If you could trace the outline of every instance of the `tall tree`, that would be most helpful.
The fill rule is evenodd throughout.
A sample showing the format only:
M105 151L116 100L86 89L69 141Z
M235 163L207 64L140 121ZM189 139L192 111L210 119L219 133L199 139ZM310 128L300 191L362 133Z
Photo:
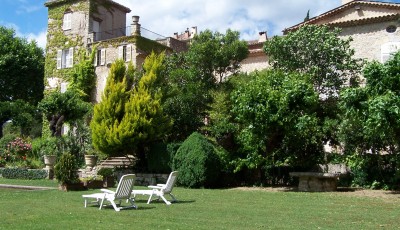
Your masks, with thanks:
M325 133L323 142L338 145L337 134L339 119L338 99L340 92L346 85L353 87L357 86L362 67L364 63L360 60L353 58L354 51L350 46L351 38L345 39L340 38L340 29L337 28L333 29L326 26L316 25L306 25L282 37L275 37L265 43L264 50L269 57L269 61L274 69L280 69L287 72L291 72L295 71L306 74L310 79L314 86L315 91L320 95L320 101L316 112Z
M157 139L161 139L171 125L171 122L168 117L164 115L161 105L161 99L162 95L161 90L156 87L157 78L160 77L164 55L157 55L153 53L145 59L144 68L144 73L136 85L132 85L134 70L131 63L126 70L123 60L118 60L112 65L106 87L100 103L95 106L93 119L91 123L93 143L96 148L110 156L136 154L141 157L136 151L139 145Z
M345 146L346 151L352 153L356 152L362 154L371 151L376 154L383 151L393 154L400 154L400 119L400 56L400 51L391 59L383 64L376 62L369 63L363 72L366 79L366 86L352 89L348 89L342 92L340 105L343 112L341 127L341 139Z
M38 47L35 41L29 42L23 38L15 37L15 30L0 26L0 101L12 101L20 99L35 105L43 98L44 82L44 53L42 49Z
M15 32L13 29L0 26L0 127L2 127L5 121L14 120L13 125L20 125L24 135L29 128L29 120L35 116L34 111L31 107L36 105L43 97L44 83L44 53L42 49L37 46L36 41L29 42L23 38L16 37ZM2 136L2 129L0 128L0 139ZM31 113L27 114L29 110Z
M264 46L264 50L269 57L269 60L273 68L278 68L287 71L297 71L311 75L314 86L317 92L325 97L337 97L341 89L347 81L352 85L356 84L363 64L360 60L353 58L354 51L350 46L351 38L343 39L339 37L341 31L338 28L332 29L326 26L316 25L306 25L285 36L276 36L266 42Z
M304 22L308 21L310 18L310 10L308 10L305 18L304 17Z
M174 121L174 134L170 137L175 140L183 141L192 133L199 130L204 124L204 120L207 114L212 98L210 94L211 90L215 89L218 82L222 81L226 76L234 74L238 72L240 67L239 63L248 56L248 50L246 42L239 40L239 33L231 30L227 30L226 34L214 33L207 29L194 38L192 43L189 48L188 52L180 54L175 54L167 57L165 75L166 80L164 89L166 89L165 98L163 105L165 111Z
M290 74L279 71L268 71L256 72L249 76L252 80L235 91L232 96L233 105L232 109L233 115L240 128L240 132L237 138L242 146L242 155L236 161L237 171L243 167L260 169L264 166L279 165L285 164L293 166L309 167L319 160L323 152L322 131L316 116L316 110L318 103L318 96L309 80L307 76L297 73Z
M212 82L216 80L220 82L229 75L237 73L240 69L240 62L247 57L249 50L248 52L247 42L239 40L239 32L228 29L225 34L208 30L203 31L197 37L196 35L187 53L188 60L190 64L199 68L201 74Z
M368 64L364 71L364 76L366 79L366 83L365 87L351 88L344 90L341 94L340 108L342 112L340 128L340 139L344 147L344 153L357 179L356 183L361 186L374 185L378 187L383 186L390 189L397 189L400 182L400 106L400 52L397 52L390 60L383 64L375 61Z

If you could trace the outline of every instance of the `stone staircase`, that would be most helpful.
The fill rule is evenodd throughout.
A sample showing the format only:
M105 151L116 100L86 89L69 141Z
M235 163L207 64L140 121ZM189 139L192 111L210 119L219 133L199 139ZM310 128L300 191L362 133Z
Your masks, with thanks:
M110 157L106 159L99 162L96 167L99 169L100 168L116 168L114 167L121 168L127 168L133 164L134 164L136 160L134 157L135 156L130 156L126 157Z

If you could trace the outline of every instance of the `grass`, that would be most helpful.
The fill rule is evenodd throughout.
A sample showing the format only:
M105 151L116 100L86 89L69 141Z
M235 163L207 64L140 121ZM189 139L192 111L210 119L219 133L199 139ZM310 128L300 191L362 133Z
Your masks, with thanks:
M138 197L136 204L140 207L136 210L129 209L116 212L110 207L100 210L94 206L84 207L81 195L99 191L93 190L78 192L63 192L56 190L34 191L22 191L0 190L0 205L1 209L0 224L0 229L103 229L227 229L371 229L399 229L400 203L399 198L393 199L349 196L342 193L312 193L290 192L275 192L260 190L220 189L216 190L204 189L187 189L178 187L174 189L174 193L180 202L168 206L161 202L155 202L149 205L146 204L146 197ZM18 181L22 184L46 186L49 182L41 181ZM14 184L17 180L0 179L0 183Z

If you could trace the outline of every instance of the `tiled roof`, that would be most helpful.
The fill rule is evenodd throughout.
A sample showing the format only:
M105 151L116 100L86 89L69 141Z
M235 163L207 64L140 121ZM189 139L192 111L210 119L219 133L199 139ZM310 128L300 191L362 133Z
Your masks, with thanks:
M298 24L283 30L283 33L286 34L287 32L295 30L304 25L309 24L318 24L319 21L329 18L357 5L363 5L389 9L400 9L400 3L392 3L373 1L354 0L354 1L348 3L317 16L312 18L305 22L302 22ZM398 14L392 14L390 15L382 16L366 18L362 19L352 20L341 22L331 23L327 23L327 25L338 26L352 26L356 25L372 23L376 22L385 21L398 17Z
M132 11L129 8L122 5L114 1L110 0L103 0L101 1L105 1L110 3L123 11L127 13L129 13ZM67 0L47 0L44 5L47 7L51 6L55 4L60 3L67 2Z

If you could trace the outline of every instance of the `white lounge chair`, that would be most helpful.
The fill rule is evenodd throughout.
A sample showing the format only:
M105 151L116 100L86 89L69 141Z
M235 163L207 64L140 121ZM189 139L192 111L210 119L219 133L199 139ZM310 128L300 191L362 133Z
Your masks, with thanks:
M159 200L160 196L166 204L169 205L172 203L166 199L164 195L168 194L169 195L171 196L172 200L172 202L176 202L177 200L173 194L171 193L175 184L177 176L178 176L178 171L174 171L172 172L171 172L166 183L167 184L157 184L156 186L152 185L151 185L147 187L152 189L150 190L132 190L132 193L135 198L137 194L138 195L148 195L150 196L148 200L147 204L150 204L151 201L153 196L157 196Z
M104 201L105 200L109 201L115 210L116 211L120 211L121 209L130 208L137 208L134 202L133 198L131 198L131 192L133 188L136 177L135 174L129 174L122 176L115 192L107 189L101 189L102 193L97 193L85 195L81 195L85 200L85 209L87 206L87 200L90 198L96 199L95 203L96 203L100 206L99 209L102 209ZM118 201L120 206L122 200L130 201L131 205L131 206L122 207L117 207L116 201Z

